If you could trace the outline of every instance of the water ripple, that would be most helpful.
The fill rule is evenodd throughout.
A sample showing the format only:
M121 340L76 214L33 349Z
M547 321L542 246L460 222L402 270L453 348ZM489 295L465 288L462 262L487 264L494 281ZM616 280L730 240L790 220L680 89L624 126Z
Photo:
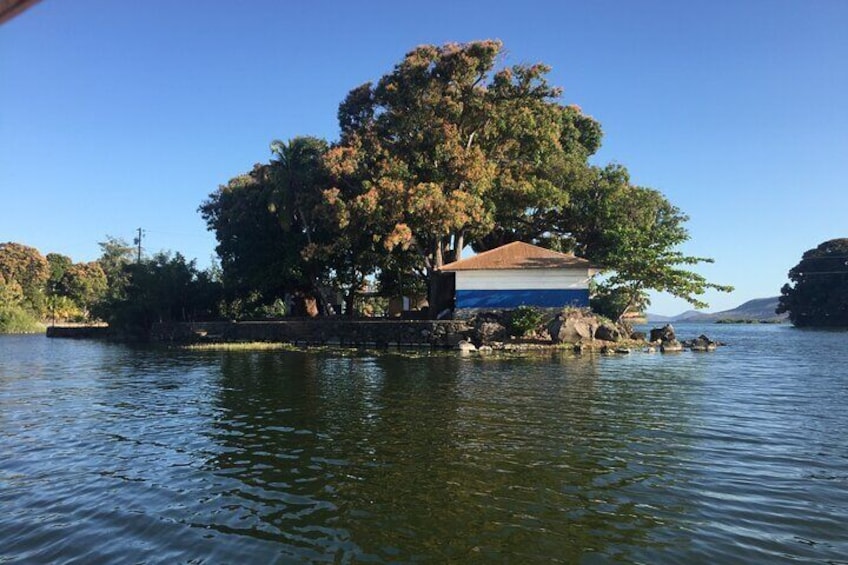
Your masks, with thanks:
M282 352L175 352L29 337L0 337L0 562L245 562L395 562L426 561L599 562L840 562L848 552L848 414L848 376L840 358L845 334L727 327L718 338L734 344L711 355L634 355L619 358L561 355L528 359L310 355Z

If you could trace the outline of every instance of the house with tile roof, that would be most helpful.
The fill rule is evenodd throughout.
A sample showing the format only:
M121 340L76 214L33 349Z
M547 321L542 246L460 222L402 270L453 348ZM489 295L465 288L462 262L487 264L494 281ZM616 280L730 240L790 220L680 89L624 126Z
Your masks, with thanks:
M522 242L514 242L474 256L445 265L439 271L455 274L455 309L508 309L524 305L546 308L561 308L567 306L585 307L589 305L589 280L598 271L589 262L570 253L561 253Z

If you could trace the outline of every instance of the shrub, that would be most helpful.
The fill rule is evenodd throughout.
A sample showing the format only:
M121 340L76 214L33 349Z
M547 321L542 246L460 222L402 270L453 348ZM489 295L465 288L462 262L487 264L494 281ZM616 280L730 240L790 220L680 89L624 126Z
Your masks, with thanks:
M288 309L284 300L278 298L271 304L267 304L256 307L252 314L255 317L269 319L273 319L285 317L288 313Z
M544 320L544 313L537 308L530 306L520 306L512 311L508 319L507 328L510 334L517 337L523 337L537 330L541 325Z
M0 333L31 333L39 331L41 329L36 318L24 309L15 305L9 306L0 306Z

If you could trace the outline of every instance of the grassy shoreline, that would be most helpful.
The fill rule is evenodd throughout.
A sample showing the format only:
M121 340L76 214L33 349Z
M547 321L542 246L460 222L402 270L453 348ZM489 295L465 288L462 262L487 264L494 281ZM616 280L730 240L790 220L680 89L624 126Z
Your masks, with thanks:
M289 343L279 342L258 342L222 342L200 343L188 344L177 346L180 349L195 351L242 351L265 350L279 350L296 351L301 349Z

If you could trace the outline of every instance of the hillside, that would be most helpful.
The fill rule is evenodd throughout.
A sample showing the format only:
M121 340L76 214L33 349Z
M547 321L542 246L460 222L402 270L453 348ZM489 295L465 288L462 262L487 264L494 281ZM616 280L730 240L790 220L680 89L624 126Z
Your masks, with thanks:
M649 322L670 322L674 323L685 322L714 322L720 320L770 322L787 320L787 314L778 315L774 313L778 303L779 297L771 297L767 298L755 299L746 302L732 309L713 313L705 313L692 310L670 317L647 314Z

